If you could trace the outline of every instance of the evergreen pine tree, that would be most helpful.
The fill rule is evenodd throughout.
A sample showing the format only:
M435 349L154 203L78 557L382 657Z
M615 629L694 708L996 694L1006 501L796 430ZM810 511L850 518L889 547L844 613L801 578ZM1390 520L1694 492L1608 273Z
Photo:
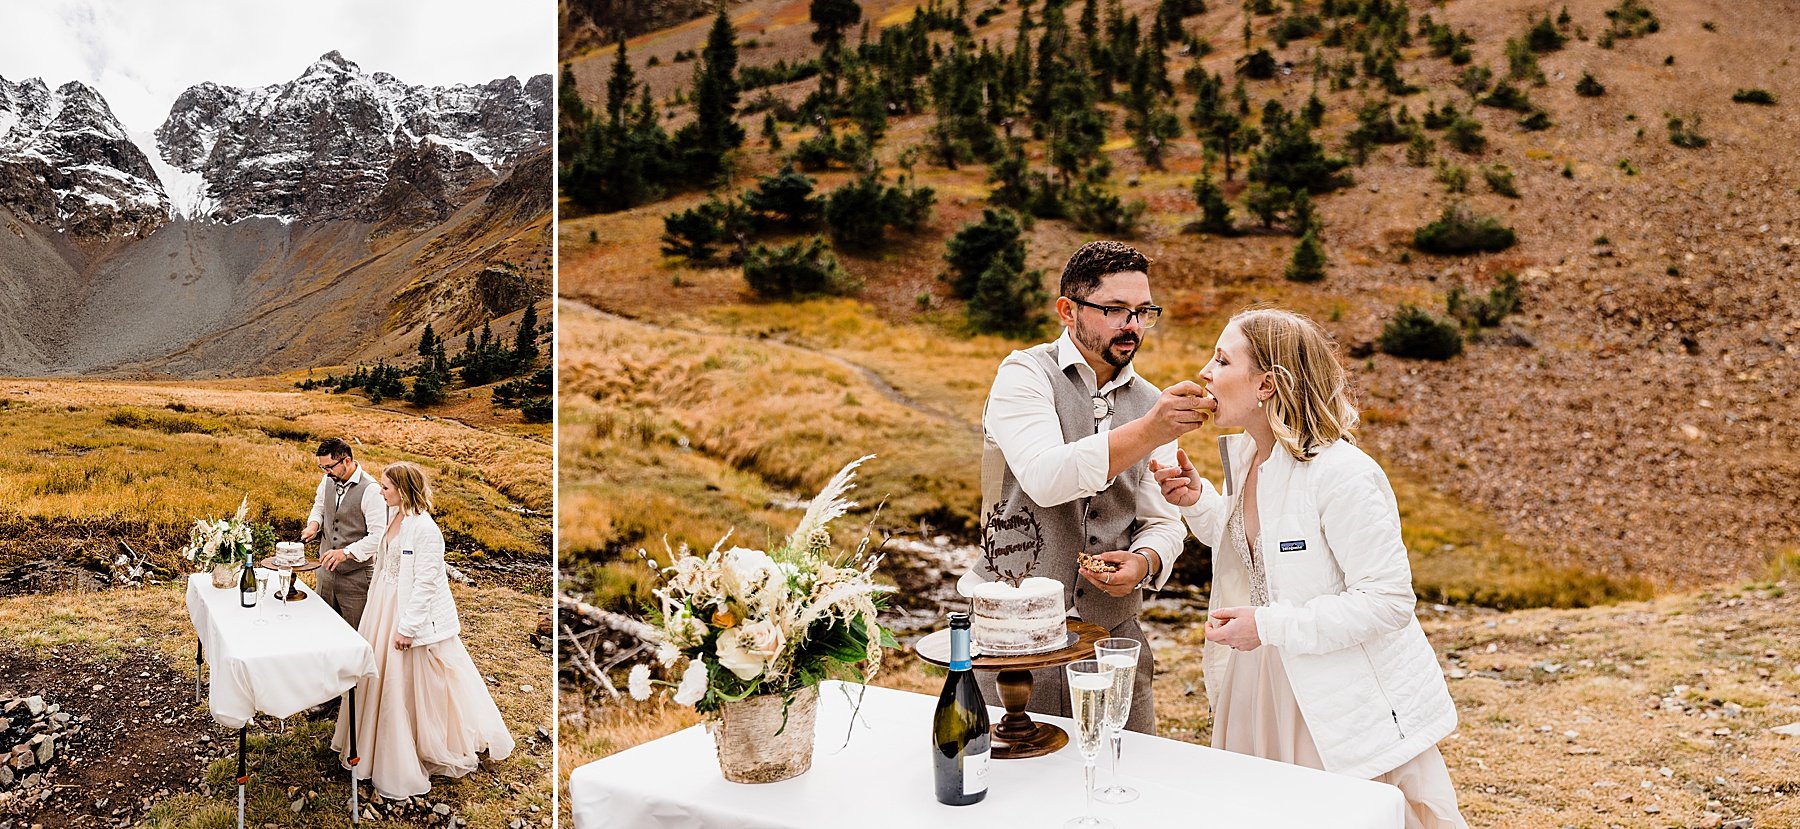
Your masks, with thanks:
M725 155L743 143L744 131L734 118L739 95L735 30L722 3L694 71L694 97L695 120L678 132L674 143L683 150L685 171L689 181L699 186L717 182L725 172Z
M435 371L429 371L420 372L416 379L407 399L415 406L421 408L437 404L442 401L443 394L443 380Z
M1316 129L1321 126L1326 109L1325 105L1315 91L1309 98L1302 111L1302 119L1311 127Z
M1036 337L1046 322L1048 295L1042 286L1042 272L1038 270L1023 270L1009 258L998 257L980 275L976 289L967 306L967 313L971 325L979 330L1026 338Z
M1304 282L1320 282L1324 277L1325 254L1313 229L1308 229L1297 245L1284 275L1289 281Z
M1022 140L1012 139L1001 157L990 168L989 183L996 185L989 197L990 203L1024 209L1031 202L1033 195L1029 162L1025 155Z
M1318 220L1313 202L1307 190L1301 189L1294 193L1289 206L1289 222L1291 232L1298 236L1307 234L1318 229Z
M636 77L628 58L625 39L621 38L618 43L612 71L607 84L606 114L608 123L616 128L623 125L637 85ZM573 76L565 70L566 83L572 90L575 86ZM582 121L588 120L583 116ZM576 96L577 103L580 97Z
M1134 66L1126 101L1127 111L1126 126L1147 166L1157 170L1163 169L1163 146L1169 140L1179 135L1179 122L1167 108L1161 84L1155 74L1161 63L1153 58L1162 52L1152 43L1147 43Z
M432 325L429 320L423 329L417 351L421 358L429 359L433 353L433 349L437 341Z
M805 228L817 220L823 208L823 200L814 195L815 180L797 171L790 165L784 165L778 173L760 179L754 189L745 192L741 200L758 222L792 228Z
M692 208L667 215L663 219L665 230L661 238L663 255L671 257L683 257L696 264L704 264L711 260L714 247L728 239L725 223L726 206L715 197Z
M530 366L539 355L539 348L536 341L538 333L535 304L528 302L524 310L516 335L513 351L515 365L520 369Z
M984 209L981 222L967 224L948 241L944 258L949 266L947 276L953 295L960 299L973 299L985 272L996 262L1004 260L1014 272L1023 272L1026 252L1019 220L1010 210Z
M592 113L580 96L578 86L570 65L565 63L561 70L558 92L559 115L570 130L569 135L578 134L580 129L585 127L592 118Z
M1349 185L1349 178L1340 172L1351 163L1347 159L1326 155L1323 148L1311 135L1307 124L1288 115L1277 100L1271 99L1265 107L1263 128L1266 138L1252 159L1247 175L1253 181L1284 188L1290 192L1305 188L1316 194Z
M810 0L809 17L815 28L812 37L813 42L822 46L821 61L821 89L828 99L836 97L838 81L842 67L841 55L844 30L862 20L862 7L854 0Z
M1214 117L1209 128L1202 136L1203 144L1223 158L1224 178L1228 183L1232 179L1233 167L1232 160L1235 153L1246 149L1255 143L1258 133L1255 129L1245 129L1242 118L1235 113L1221 112Z
M657 120L647 85L637 83L621 40L608 88L605 117L595 118L582 106L568 117L581 116L580 120L570 120L563 138L568 147L567 162L559 172L563 189L578 206L610 213L660 198L663 182L677 171L674 148ZM634 88L641 88L644 100L634 115L629 105ZM565 91L574 95L573 75L566 75Z
M1231 207L1220 189L1208 173L1203 170L1201 177L1196 180L1193 186L1193 195L1202 212L1202 218L1197 224L1197 229L1204 232L1226 235L1233 233L1235 229L1231 217Z

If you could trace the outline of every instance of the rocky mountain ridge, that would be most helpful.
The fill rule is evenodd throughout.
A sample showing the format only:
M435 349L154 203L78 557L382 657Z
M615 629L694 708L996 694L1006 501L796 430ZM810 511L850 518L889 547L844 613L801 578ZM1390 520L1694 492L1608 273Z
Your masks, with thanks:
M0 200L18 215L52 229L89 237L148 236L169 218L169 200L148 158L130 138L100 93L74 80L51 90L43 80L34 78L15 83L0 77Z
M428 321L441 333L459 333L508 315L550 290L550 75L439 87L409 85L385 73L370 73L331 51L290 82L245 90L206 82L184 91L153 138L126 132L99 93L77 82L52 92L38 79L14 85L0 78L0 276L0 375L127 373L137 376L226 376L397 357ZM497 308L479 281L492 270L504 275L516 300ZM160 158L147 157L141 146L153 140Z
M166 122L155 132L159 151L176 169L201 176L197 191L185 200L190 217L232 221L258 215L305 221L344 219L372 221L389 215L398 198L410 207L425 205L438 220L449 214L444 200L479 181L496 179L510 164L549 143L551 123L550 76L541 74L522 84L513 76L473 86L430 87L409 85L385 72L368 73L335 51L323 55L292 82L248 89L205 83L190 88L177 99Z

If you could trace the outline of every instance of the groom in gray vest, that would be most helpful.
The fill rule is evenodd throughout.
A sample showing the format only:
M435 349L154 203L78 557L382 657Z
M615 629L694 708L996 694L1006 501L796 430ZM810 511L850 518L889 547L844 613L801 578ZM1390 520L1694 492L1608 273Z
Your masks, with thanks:
M1063 582L1065 603L1081 619L1141 644L1128 730L1154 734L1155 714L1151 692L1154 661L1138 620L1144 590L1163 587L1188 532L1147 467L1149 458L1172 467L1178 437L1202 425L1216 405L1194 381L1184 381L1163 392L1135 374L1131 364L1145 333L1157 323L1162 310L1152 302L1146 257L1130 246L1110 240L1085 244L1067 261L1055 309L1065 332L1055 341L1012 353L999 368L983 413L983 528L1033 526L1041 530L1042 549L1031 574ZM1029 711L1068 716L1071 708L1062 667L1034 671ZM1080 551L1118 567L1110 572L1096 572L1078 567ZM995 570L983 559L964 580L994 580ZM991 673L977 673L990 704L1000 701Z
M323 473L306 526L301 535L303 543L320 538L320 563L317 588L321 598L353 628L359 627L370 583L373 557L386 530L387 508L378 482L355 461L351 447L339 438L326 439L318 448L316 462Z

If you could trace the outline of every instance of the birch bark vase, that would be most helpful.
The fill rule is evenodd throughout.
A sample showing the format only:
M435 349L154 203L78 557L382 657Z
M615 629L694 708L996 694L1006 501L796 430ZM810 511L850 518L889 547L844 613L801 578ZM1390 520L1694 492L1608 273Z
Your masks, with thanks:
M755 695L740 701L722 703L719 720L707 725L716 743L721 772L728 781L743 783L769 783L792 778L809 771L813 755L818 688L813 686L799 690L784 712L783 695Z

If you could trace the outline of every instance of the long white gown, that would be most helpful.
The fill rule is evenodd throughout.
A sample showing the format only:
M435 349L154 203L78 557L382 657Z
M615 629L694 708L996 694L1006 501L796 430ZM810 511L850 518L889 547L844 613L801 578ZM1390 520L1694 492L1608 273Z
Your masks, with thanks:
M357 780L372 779L378 795L396 799L427 794L433 774L460 777L478 768L480 751L486 750L493 761L507 758L515 744L480 674L458 635L425 646L399 650L392 645L407 587L399 584L400 556L384 538L359 630L376 651L377 677L360 681L356 692L357 740L360 762L352 771ZM332 744L348 766L349 750L347 713L341 713Z

